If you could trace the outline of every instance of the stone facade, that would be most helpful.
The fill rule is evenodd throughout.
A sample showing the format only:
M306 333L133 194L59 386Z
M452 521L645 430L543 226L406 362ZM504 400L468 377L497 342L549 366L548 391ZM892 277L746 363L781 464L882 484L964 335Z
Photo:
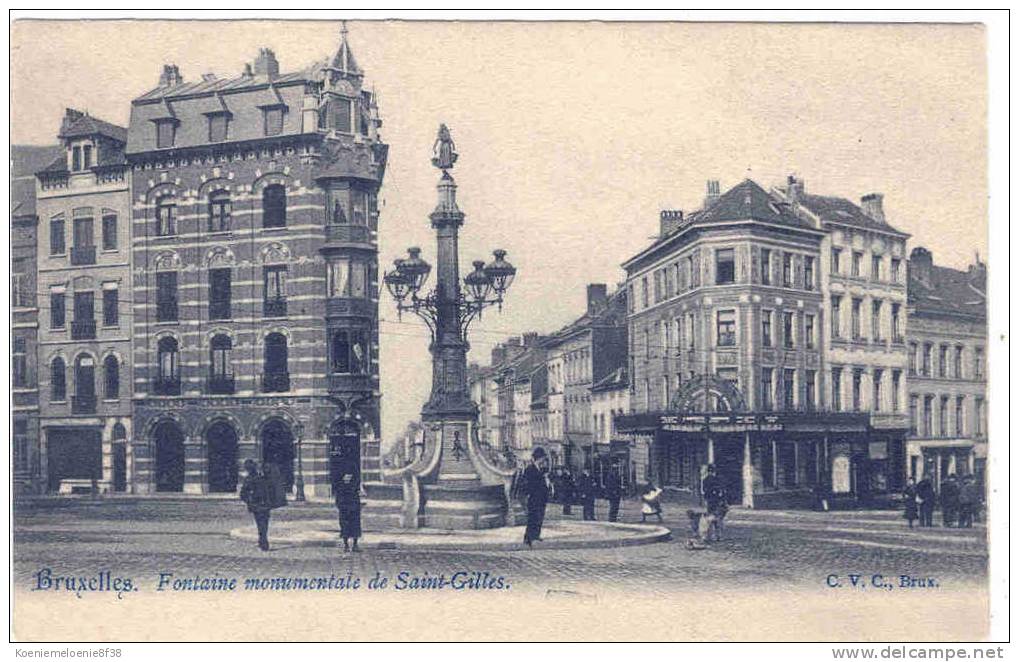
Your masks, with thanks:
M934 265L931 253L923 247L912 249L909 262L909 304L906 336L908 343L908 409L910 416L910 430L907 448L908 475L918 481L926 475L933 479L936 489L948 475L975 474L982 483L986 469L987 445L987 381L986 358L987 328L986 305L986 267L978 259L966 272Z
M334 472L356 471L367 482L380 480L378 332L377 195L385 170L387 150L377 131L382 122L344 35L336 55L298 72L281 75L274 54L265 48L239 78L185 82L175 64L166 66L157 88L133 101L127 153L132 170L134 415L132 490L136 491L231 492L237 488L239 466L246 458L276 462L287 485L307 484L310 495L329 496Z
M51 163L64 153L63 145L29 146L13 145L11 149L11 307L11 339L12 487L15 494L32 494L45 490L45 477L39 438L39 395L38 332L39 294L37 262L38 225L35 172Z
M862 279L859 285L868 287L865 301L882 300L876 338L850 356L832 355L832 328L827 306L833 284L824 267L831 243L881 235L886 242L872 247L886 259L904 247L905 236L844 199L805 195L802 183L790 178L788 186L767 191L748 179L721 195L716 182L710 182L703 209L688 215L672 210L662 211L660 239L624 264L627 273L631 410L639 418L625 422L634 439L653 440L652 473L664 485L698 493L705 466L715 464L732 500L755 506L804 500L815 485L852 498L895 490L903 476L901 435L873 437L875 430L890 426L884 421L885 409L868 417L836 415L840 412L870 412L871 403L859 396L851 408L835 397L828 379L830 363L850 363L863 374L874 370L891 384L897 369L899 393L904 393L901 332L889 333L892 303L898 306L898 330L904 323L905 284ZM773 416L753 422L655 424L647 414L792 412L792 417ZM844 229L828 213L832 200L852 211ZM836 391L841 394L848 389L843 379Z
M126 444L132 433L131 254L129 171L123 152L127 130L68 108L58 135L65 149L56 161L37 173L37 210L41 220L37 255L39 291L42 297L39 340L42 458L49 492L91 491L94 485L100 492L126 491L130 462Z

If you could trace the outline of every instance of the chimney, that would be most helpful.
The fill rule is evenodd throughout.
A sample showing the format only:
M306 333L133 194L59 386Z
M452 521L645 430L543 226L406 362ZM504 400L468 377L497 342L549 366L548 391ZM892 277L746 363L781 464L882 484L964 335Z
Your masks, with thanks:
M932 254L927 248L917 246L911 251L908 266L910 278L929 286L931 283L931 276L933 260Z
M163 71L160 77L159 84L160 87L171 87L179 85L184 82L183 78L180 73L178 66L174 64L168 64L163 66Z
M975 260L974 264L969 265L968 271L971 285L982 291L986 290L986 284L987 268L986 263L981 261L978 251L975 256Z
M498 345L491 349L491 353L490 362L492 366L497 366L504 362L505 358L505 349L502 345Z
M539 336L537 332L528 332L523 334L522 341L524 346L529 348L534 346L538 344Z
M257 57L254 63L254 76L265 76L271 81L277 78L279 74L279 64L273 51L268 48L261 48Z
M871 193L861 197L861 207L864 213L871 218L881 223L885 223L885 218L883 208L883 194L879 193Z
M800 203L801 199L805 192L805 184L802 180L798 179L793 175L788 175L787 180L786 195L790 204L796 205Z
M683 210L661 210L660 215L660 238L663 238L677 230L683 223Z
M707 190L703 206L705 210L711 207L720 197L720 185L718 180L707 180Z
M67 130L68 130L73 123L85 116L85 113L71 108L66 108L64 117L62 120L60 133L62 134Z
M242 73L242 77L249 78L253 77L252 65L249 63L245 63L243 72Z
M516 348L521 346L521 341L520 337L510 337L506 342L506 347L512 347Z
M603 283L592 283L587 285L587 314L592 315L596 314L602 310L607 306L608 299L607 294L607 285Z

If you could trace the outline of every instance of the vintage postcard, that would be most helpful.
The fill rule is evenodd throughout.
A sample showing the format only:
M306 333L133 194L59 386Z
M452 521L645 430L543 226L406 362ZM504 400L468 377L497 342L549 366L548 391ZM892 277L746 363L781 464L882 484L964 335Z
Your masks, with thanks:
M582 641L985 642L991 637L992 561L1009 546L990 534L1009 497L992 475L1007 463L1007 429L991 439L989 410L1007 408L1007 354L989 326L989 273L1007 274L1007 262L990 262L989 223L988 34L985 23L799 23L672 21L347 20L333 14L318 20L12 20L10 31L10 346L12 640L17 642L418 641Z

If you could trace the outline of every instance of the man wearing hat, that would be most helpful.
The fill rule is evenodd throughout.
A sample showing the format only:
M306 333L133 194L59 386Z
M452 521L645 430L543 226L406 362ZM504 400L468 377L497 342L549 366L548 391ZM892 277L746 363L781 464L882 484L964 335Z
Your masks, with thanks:
M532 546L533 541L540 540L541 531L550 490L547 475L547 456L545 450L537 446L532 452L532 460L525 469L523 473L523 486L527 501L527 524L524 537L524 542L528 547Z

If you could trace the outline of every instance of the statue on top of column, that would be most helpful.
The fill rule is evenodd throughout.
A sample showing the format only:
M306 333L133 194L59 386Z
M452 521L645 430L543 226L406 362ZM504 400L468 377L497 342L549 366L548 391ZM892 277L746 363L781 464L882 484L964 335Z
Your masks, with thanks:
M437 138L433 146L433 155L432 162L434 166L445 171L453 167L457 159L458 155L455 151L455 144L452 139L448 128L444 123L440 125Z

